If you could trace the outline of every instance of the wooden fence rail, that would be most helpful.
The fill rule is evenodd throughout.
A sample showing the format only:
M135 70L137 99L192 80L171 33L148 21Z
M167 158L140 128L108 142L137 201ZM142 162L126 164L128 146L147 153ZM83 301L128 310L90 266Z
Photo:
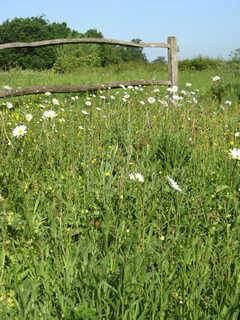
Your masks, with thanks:
M30 43L22 42L17 42L0 44L0 50L14 48L35 47L52 45L71 44L83 43L88 44L92 43L107 44L119 45L143 48L147 47L162 48L168 48L168 71L169 75L168 80L137 80L113 82L102 84L76 85L63 86L55 85L35 86L18 88L14 88L8 91L4 90L0 91L0 98L4 98L14 96L36 94L48 92L55 93L72 93L101 90L105 88L117 88L123 85L157 85L178 86L178 77L177 54L177 41L176 37L168 37L168 43L141 43L139 44L131 42L122 41L111 39L89 38L65 39L59 39L40 41Z

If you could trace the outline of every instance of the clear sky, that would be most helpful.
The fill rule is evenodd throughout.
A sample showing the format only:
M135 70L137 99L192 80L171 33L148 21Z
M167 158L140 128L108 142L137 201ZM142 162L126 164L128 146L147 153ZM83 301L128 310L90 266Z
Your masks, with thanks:
M0 25L8 19L34 17L45 14L45 18L51 22L66 22L68 27L83 33L90 29L96 29L102 33L104 37L119 40L130 41L135 38L139 38L144 42L162 42L166 43L168 35L177 37L178 44L180 51L177 56L181 60L198 56L198 55L207 56L211 58L219 58L228 59L230 53L240 47L240 0L203 0L199 1L193 0L123 0L119 1L113 0L42 0L38 1L30 0L0 0ZM167 56L167 49L163 48L146 48L144 50L150 62L160 56Z

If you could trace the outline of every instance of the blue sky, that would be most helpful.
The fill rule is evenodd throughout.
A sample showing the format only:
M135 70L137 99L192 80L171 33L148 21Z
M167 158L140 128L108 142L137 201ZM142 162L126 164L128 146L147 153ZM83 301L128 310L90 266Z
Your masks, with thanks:
M135 38L139 38L144 42L167 42L167 36L173 36L177 37L178 44L180 51L177 56L181 60L198 56L199 54L213 58L219 58L228 59L230 53L240 47L240 0L200 0L202 1L178 0L166 1L160 0L123 0L119 1L111 0L42 0L38 2L31 0L0 0L0 24L8 19L32 17L45 14L50 23L55 22L66 22L69 27L83 33L90 29L94 28L102 32L105 38L129 41ZM163 48L146 48L144 50L150 62L158 56L167 56L167 49Z

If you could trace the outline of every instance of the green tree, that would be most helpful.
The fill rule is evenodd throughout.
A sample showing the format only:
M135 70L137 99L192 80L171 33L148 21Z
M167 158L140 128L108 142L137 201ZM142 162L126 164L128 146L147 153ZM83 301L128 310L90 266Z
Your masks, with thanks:
M167 61L165 57L163 56L158 56L157 59L153 60L152 63L154 64L167 65Z
M66 38L71 31L65 22L61 23L54 23L50 25L48 21L44 19L44 15L30 18L16 18L12 21L7 20L0 25L0 43L19 42L29 42L61 38ZM18 66L24 69L49 69L54 63L57 56L55 47L51 46L45 46L47 47L25 48L21 48L5 49L0 51L0 68L7 69Z
M131 47L127 47L126 49L130 55L131 57L130 61L135 61L145 63L149 62L148 61L144 52L143 54L143 48ZM142 40L138 38L134 39L132 39L131 42L139 44L143 41Z

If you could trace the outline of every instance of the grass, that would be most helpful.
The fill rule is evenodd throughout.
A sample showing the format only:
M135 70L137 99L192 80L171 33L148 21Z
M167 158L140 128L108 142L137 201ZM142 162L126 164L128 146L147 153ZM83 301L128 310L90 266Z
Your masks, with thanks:
M240 108L237 93L227 88L219 97L220 87L237 81L228 70L206 70L202 72L183 72L179 74L179 93L183 99L173 103L166 88L142 87L128 88L78 95L40 95L12 98L3 102L1 112L0 231L1 248L0 263L0 311L2 319L203 319L237 319L240 308L239 299L240 284L239 273L239 217L238 201L240 174L238 160L232 159L229 153L233 148L239 148L238 123ZM98 74L96 69L87 70L84 74L57 75L52 72L14 71L1 74L1 86L8 85L12 87L41 84L79 84L123 80L151 78L167 80L167 72L153 70L123 71L107 68ZM20 125L25 125L27 133L20 137L13 136L13 130ZM45 110L54 110L58 116L50 118L42 118ZM129 178L130 173L140 173L144 178L144 182ZM168 183L168 176L176 182L182 192L173 189ZM217 75L221 77L213 86L212 77ZM7 108L5 102L12 102L13 108ZM26 120L27 113L33 116L31 121ZM232 104L223 104L228 99ZM185 85L191 81L191 88Z

